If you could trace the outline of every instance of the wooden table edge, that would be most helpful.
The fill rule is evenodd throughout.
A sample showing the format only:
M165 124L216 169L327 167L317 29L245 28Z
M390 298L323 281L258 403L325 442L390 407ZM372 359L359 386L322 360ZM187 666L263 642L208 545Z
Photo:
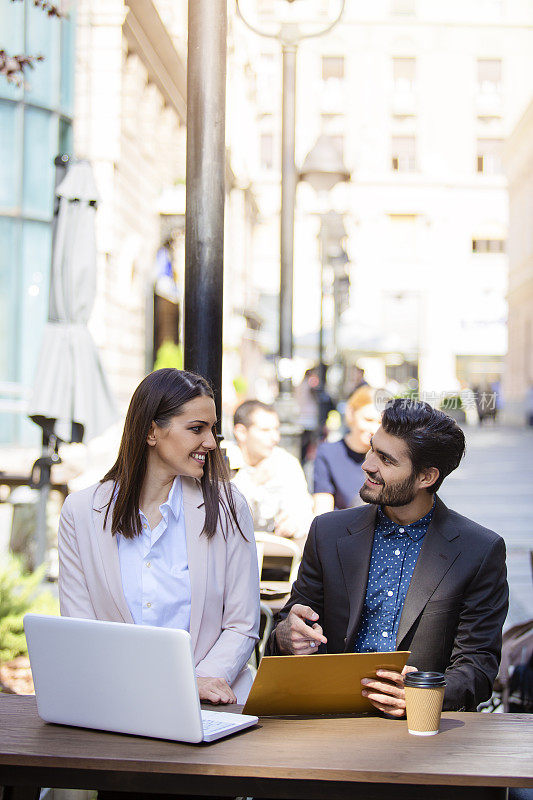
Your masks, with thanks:
M339 782L348 783L381 783L480 787L533 787L533 778L505 775L487 777L468 774L459 774L429 773L419 774L390 771L379 772L353 771L348 773L344 770L321 768L306 770L284 767L265 767L234 765L186 764L181 763L167 764L133 761L112 761L113 772L196 776L200 777L221 778L303 781L311 780L327 783ZM96 773L109 771L111 765L108 760L96 759L77 759L57 757L19 756L15 760L7 754L0 753L0 779L3 770L18 767L29 769L62 769Z

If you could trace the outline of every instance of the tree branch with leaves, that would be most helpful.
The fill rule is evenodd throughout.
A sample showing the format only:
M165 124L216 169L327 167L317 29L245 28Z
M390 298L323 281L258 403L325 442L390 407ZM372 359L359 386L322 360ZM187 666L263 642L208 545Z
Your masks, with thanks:
M25 77L25 70L34 68L36 63L44 60L43 54L33 55L20 54L12 55L5 50L0 48L0 75L2 75L7 79L8 83L18 86L23 85ZM58 5L48 0L33 0L33 5L43 11L49 17L64 18L66 15ZM9 0L13 3L20 2L24 2L24 0Z

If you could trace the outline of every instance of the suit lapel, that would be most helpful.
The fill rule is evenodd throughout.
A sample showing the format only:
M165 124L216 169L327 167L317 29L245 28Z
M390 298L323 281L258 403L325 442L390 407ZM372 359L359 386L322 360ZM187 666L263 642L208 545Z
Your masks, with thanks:
M208 556L209 541L206 535L202 535L205 518L205 513L203 497L200 486L195 479L182 477L182 485L188 560L191 591L191 606L190 629L193 652L196 646L202 618L207 588Z
M107 525L104 527L105 512L113 483L110 481L98 486L94 494L92 514L96 537L102 560L103 569L110 593L120 616L124 622L133 623L133 619L124 595L120 567L117 538L111 534L111 527L112 505L109 513Z
M337 539L337 548L349 600L349 619L345 644L345 650L351 650L362 610L365 596L371 557L375 526L376 506L368 505L358 516L357 523L347 528L351 535Z
M437 498L434 514L423 543L408 590L403 608L397 635L396 646L400 649L400 644L422 611L437 587L460 553L460 546L456 540L460 535L448 521L448 508Z

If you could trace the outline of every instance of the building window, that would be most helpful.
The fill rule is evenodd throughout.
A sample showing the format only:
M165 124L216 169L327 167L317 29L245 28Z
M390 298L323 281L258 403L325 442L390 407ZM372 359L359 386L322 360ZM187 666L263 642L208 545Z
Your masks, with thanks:
M482 253L500 254L505 252L505 241L502 239L472 239L472 252L477 254Z
M322 56L322 80L327 81L331 79L335 79L340 80L344 78L345 74L345 61L343 56Z
M416 0L391 0L391 13L396 16L412 16L416 14Z
M260 135L260 160L261 168L267 170L273 170L274 148L274 138L272 133L265 133Z
M322 130L325 132L329 132L334 128L338 128L344 126L344 115L340 113L331 113L322 113L321 116Z
M485 95L492 95L500 93L501 89L501 83L502 63L500 59L478 59L477 64L477 80L478 92Z
M403 214L389 213L388 245L395 256L401 258L415 258L417 253L418 221L418 214Z
M477 150L476 169L478 173L489 174L498 174L502 172L502 158L503 140L492 138L477 139Z
M413 93L415 86L416 64L416 59L412 57L393 57L393 78L395 91L401 93Z
M478 122L482 125L487 126L498 124L502 122L502 117L498 114L478 114L477 118Z
M258 13L262 16L273 16L275 11L274 6L274 0L258 0Z
M402 172L414 172L416 169L416 140L414 136L392 136L392 144L391 163L393 171Z

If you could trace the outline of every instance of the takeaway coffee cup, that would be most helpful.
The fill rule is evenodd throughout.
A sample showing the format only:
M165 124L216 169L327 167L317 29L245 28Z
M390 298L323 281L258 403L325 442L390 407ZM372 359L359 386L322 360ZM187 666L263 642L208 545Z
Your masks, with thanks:
M446 682L443 674L435 672L419 672L407 673L404 677L408 731L413 735L422 736L434 735L438 733L445 688Z

